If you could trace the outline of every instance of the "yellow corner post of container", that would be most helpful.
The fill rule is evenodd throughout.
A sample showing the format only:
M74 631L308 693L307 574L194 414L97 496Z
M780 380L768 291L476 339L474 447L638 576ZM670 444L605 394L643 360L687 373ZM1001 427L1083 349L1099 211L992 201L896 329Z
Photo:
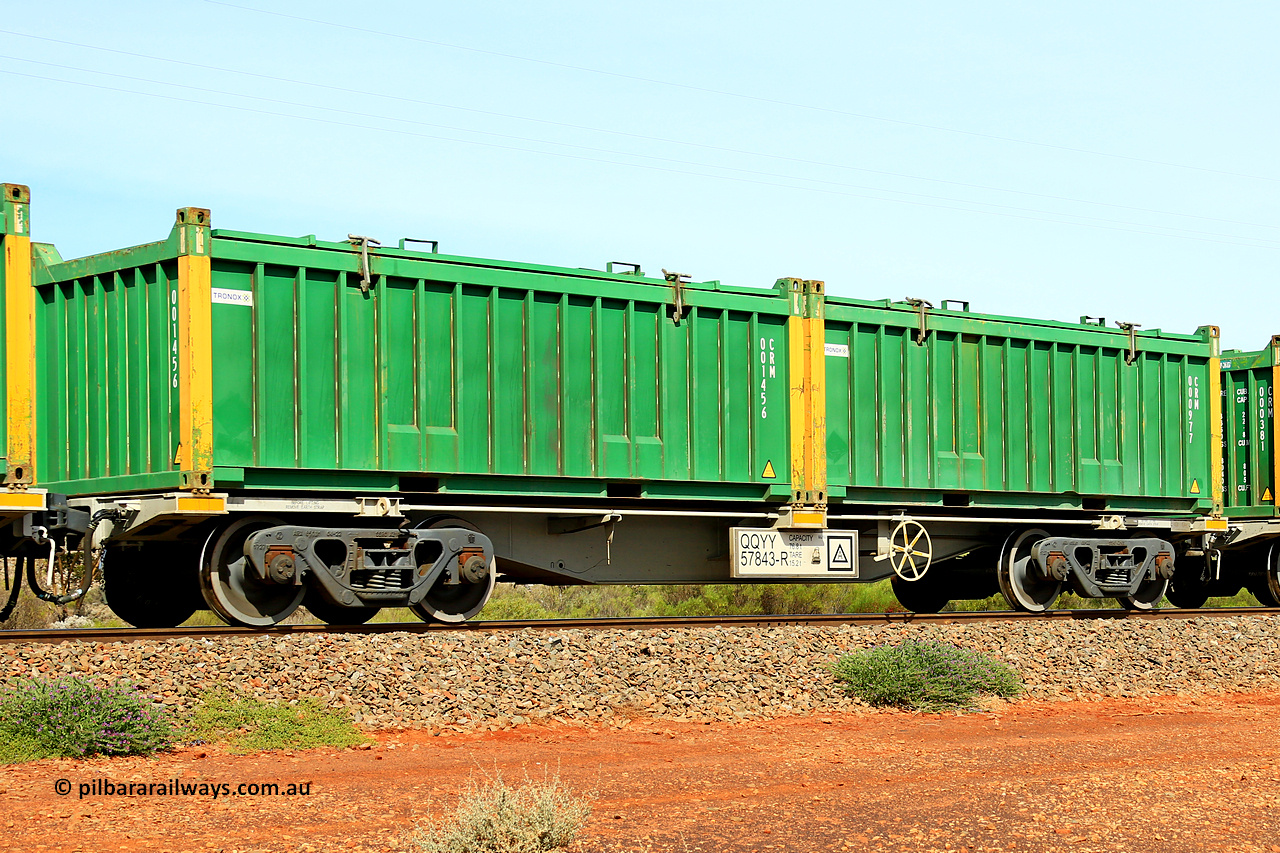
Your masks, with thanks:
M788 334L788 370L790 422L789 427L791 491L793 502L804 502L806 453L804 444L807 397L806 369L807 365L806 348L807 327L803 320L807 309L803 281L799 279L786 279L789 303Z
M35 293L32 280L29 205L30 199L28 186L7 183L3 185L3 219L0 223L0 240L3 244L3 279L4 291L6 371L7 471L5 483L10 490L21 490L35 484L36 445L35 440L36 415L35 372Z
M812 280L805 283L808 294L809 312L805 321L808 325L808 350L809 404L808 431L806 438L808 461L806 467L807 490L811 493L813 502L824 505L827 500L827 482L825 346L825 286L823 281Z
M807 504L826 503L825 404L825 362L822 283L788 278L790 313L788 321L788 343L790 398L790 429L791 485L793 502Z
M177 328L180 431L176 460L183 474L183 487L204 491L212 486L213 439L212 430L213 371L211 309L211 242L210 211L199 208L182 208L177 211L175 228L178 244Z
M1272 496L1273 502L1276 507L1280 507L1280 442L1277 438L1277 429L1280 429L1280 406L1275 405L1274 397L1280 393L1280 335L1272 337L1270 349L1272 364L1272 415L1271 434L1273 463Z
M1211 357L1209 363L1209 399L1212 512L1213 516L1221 516L1223 511L1225 470L1223 454L1223 445L1222 400L1221 395L1222 387L1220 349L1220 329L1216 326L1207 326L1211 348Z

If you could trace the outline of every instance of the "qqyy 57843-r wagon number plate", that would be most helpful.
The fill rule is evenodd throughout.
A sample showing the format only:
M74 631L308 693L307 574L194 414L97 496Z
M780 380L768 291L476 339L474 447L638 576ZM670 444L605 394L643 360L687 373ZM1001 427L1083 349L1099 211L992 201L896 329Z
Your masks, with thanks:
M733 577L830 577L834 576L857 577L857 531L791 528L780 529L731 528L731 572Z

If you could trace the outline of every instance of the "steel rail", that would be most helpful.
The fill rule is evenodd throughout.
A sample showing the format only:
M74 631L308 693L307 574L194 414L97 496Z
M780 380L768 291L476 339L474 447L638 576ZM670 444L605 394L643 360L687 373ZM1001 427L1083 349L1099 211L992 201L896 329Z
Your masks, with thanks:
M354 634L492 632L528 630L645 630L690 627L751 627L762 628L808 626L916 624L960 624L985 622L1189 619L1201 617L1258 616L1280 616L1280 608L1250 607L1225 607L1198 609L1165 609L1148 611L1104 610L1056 610L1039 613L1008 611L957 612L933 614L916 614L904 612L802 615L610 618L480 621L456 624L414 622L400 623L373 623L356 626L333 626L322 624L281 625L268 628L250 628L224 625L142 629L132 628L94 628L47 630L0 630L0 644L51 644L65 642L127 642L153 640L328 634Z

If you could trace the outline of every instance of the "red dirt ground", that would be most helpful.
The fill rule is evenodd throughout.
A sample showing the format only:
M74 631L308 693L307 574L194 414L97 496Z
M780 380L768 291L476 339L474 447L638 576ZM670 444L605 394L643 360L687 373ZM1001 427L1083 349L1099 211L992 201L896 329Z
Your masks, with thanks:
M570 788L597 793L593 815L575 851L963 851L1280 851L1280 693L1221 697L1000 704L987 713L953 716L874 712L709 725L640 719L615 727L528 726L503 732L433 735L426 732L381 732L373 749L278 752L236 757L215 748L187 748L158 758L44 762L0 769L0 849L19 851L406 851L405 831L454 803L455 793L497 768L509 782L557 771ZM164 782L176 778L187 783L311 782L310 796L84 796L78 788L95 780ZM71 782L69 796L54 792L59 778Z

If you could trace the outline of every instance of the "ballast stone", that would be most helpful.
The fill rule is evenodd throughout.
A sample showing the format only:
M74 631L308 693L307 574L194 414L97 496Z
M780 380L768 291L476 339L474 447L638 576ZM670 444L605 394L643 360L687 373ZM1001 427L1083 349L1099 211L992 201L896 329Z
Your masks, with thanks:
M943 640L990 654L1017 669L1033 699L1062 699L1232 692L1273 688L1280 684L1280 617L1249 616L1166 621L982 623L932 626L711 627L647 630L563 630L552 636L530 630L509 634L351 634L241 637L95 645L91 652L82 644L0 646L0 677L7 680L75 674L101 680L127 679L182 714L215 690L283 704L313 696L353 714L367 728L501 728L529 721L601 721L622 724L636 716L686 720L741 720L850 709L862 704L844 695L827 668L840 653L915 637Z

